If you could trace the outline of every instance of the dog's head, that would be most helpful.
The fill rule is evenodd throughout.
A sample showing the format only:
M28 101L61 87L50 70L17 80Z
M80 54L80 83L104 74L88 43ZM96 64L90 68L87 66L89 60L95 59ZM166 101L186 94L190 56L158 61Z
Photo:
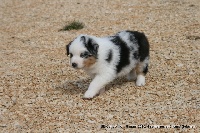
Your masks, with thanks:
M70 65L74 68L80 69L83 68L88 68L95 64L97 59L98 59L98 50L99 46L95 40L95 39L86 35L79 35L75 40L71 42L66 46L67 54L70 58Z

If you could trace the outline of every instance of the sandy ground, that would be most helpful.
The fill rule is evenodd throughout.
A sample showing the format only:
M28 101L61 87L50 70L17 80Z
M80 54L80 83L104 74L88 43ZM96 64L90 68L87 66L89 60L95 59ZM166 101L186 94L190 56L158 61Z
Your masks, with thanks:
M112 0L108 1L104 0L11 0L0 0L0 132L88 132L184 132L200 132L199 124L200 120L200 28L200 0ZM87 34L99 36L105 36L114 34L119 31L128 29L142 31L148 36L151 45L150 52L151 60L149 72L146 79L148 81L144 87L137 87L134 82L129 82L124 78L118 79L108 85L104 94L97 97L92 100L83 100L82 97L88 86L91 80L83 71L77 71L71 68L68 63L69 59L65 54L65 45L80 34ZM65 31L59 31L66 23L75 20L85 23L85 28L81 30ZM190 125L190 128L148 128L131 128L135 125Z

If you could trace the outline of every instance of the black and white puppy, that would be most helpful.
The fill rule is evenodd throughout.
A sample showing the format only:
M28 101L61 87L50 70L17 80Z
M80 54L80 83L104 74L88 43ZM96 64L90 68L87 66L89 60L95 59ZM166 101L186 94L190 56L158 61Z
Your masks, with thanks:
M112 81L117 77L127 75L128 80L136 80L136 85L141 86L145 85L145 76L148 72L149 56L149 43L147 38L143 33L136 31L121 31L115 35L101 38L93 36L85 35L80 35L66 46L67 55L70 55L70 64L73 68L80 69L84 69L93 79L83 97L86 98L92 98L98 94L104 92L105 85Z

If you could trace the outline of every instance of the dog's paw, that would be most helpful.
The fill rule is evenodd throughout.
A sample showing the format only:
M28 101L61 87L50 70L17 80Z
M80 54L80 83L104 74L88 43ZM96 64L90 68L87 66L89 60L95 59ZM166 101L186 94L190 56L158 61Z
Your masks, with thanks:
M145 77L142 75L138 75L136 82L136 85L139 86L144 86L145 84Z
M97 94L93 91L91 91L87 90L84 95L83 98L86 99L91 99Z

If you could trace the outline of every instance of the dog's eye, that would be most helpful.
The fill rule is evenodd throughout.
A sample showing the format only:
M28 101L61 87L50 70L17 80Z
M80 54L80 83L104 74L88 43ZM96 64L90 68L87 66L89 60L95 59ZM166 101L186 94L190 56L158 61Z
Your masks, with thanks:
M70 53L69 55L71 59L73 56L74 55Z
M92 55L90 53L86 51L86 52L81 53L80 56L82 58L87 58Z

